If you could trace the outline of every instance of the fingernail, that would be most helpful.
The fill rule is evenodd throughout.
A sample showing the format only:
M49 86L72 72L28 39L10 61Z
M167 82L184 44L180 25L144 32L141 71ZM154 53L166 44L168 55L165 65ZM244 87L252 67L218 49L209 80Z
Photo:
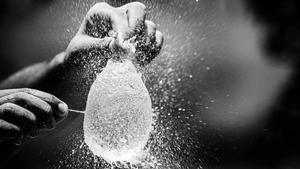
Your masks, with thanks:
M59 113L61 113L57 115L61 116L66 116L68 113L68 107L65 103L61 103L58 105Z

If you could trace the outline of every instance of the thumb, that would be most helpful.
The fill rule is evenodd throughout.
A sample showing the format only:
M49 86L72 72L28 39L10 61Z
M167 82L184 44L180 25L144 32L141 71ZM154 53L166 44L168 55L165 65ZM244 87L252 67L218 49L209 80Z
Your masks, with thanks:
M122 6L118 8L118 12L119 14L114 20L115 29L118 33L118 37L120 44L123 44L124 40L126 40L130 38L142 30L139 30L142 28L144 23L146 14L145 11L145 5L139 2L133 2Z

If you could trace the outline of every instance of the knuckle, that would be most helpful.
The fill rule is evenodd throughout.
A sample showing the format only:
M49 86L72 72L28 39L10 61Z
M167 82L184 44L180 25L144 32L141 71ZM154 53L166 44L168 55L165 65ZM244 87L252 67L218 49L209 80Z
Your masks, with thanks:
M31 122L35 122L36 120L36 116L32 113L26 109L20 107L19 110L19 115L22 116L22 117L27 119L27 122L29 120Z
M143 10L147 9L146 8L146 7L143 3L139 2L132 2L131 4L130 2L130 7L134 9Z
M12 103L7 103L3 104L4 109L8 111L12 111L15 110L15 105Z
M128 4L123 8L125 8L127 12L126 12L129 19L128 20L128 24L130 28L132 28L137 27L141 25L141 23L144 23L145 17L146 16L145 12L145 8L146 8L144 4L137 2L133 2Z
M92 8L92 9L95 8L97 9L109 6L110 7L111 7L108 3L104 2L99 2L95 4Z
M151 36L153 38L155 34L156 30L156 25L151 21L148 20L146 21L145 22L148 34L148 36Z
M28 88L23 88L19 90L21 91L19 92L29 93L33 90Z
M155 29L156 28L156 24L153 22L149 20L146 20L145 22L147 26L147 28L150 28Z
M48 95L48 100L46 100L52 103L54 103L59 100L53 95L51 94Z
M110 16L109 11L101 11L101 14L100 12L96 12L88 16L89 19L87 20L85 25L84 28L84 34L94 38L101 38L108 37L108 35L109 31L113 29L112 20Z
M85 19L90 19L90 17L96 14L101 15L110 15L113 7L108 4L109 3L103 2L99 2L101 3L97 3L92 7L91 7L86 16Z
M52 115L52 111L53 113L52 108L50 105L46 104L44 106L44 110L47 115Z
M28 96L29 95L24 92L21 91L16 93L13 95L17 98L27 98Z
M162 38L163 36L161 32L160 31L156 31L156 37L158 38Z
M14 106L15 107L13 103L5 103L0 106L0 111L1 115L3 112L4 114L8 112L14 111L15 110Z
M35 123L37 120L36 116L30 112L26 111L22 113L24 114L23 115L27 117L27 119L31 120L29 121Z
M163 43L164 39L163 35L160 31L156 31L156 41L158 46L161 46Z

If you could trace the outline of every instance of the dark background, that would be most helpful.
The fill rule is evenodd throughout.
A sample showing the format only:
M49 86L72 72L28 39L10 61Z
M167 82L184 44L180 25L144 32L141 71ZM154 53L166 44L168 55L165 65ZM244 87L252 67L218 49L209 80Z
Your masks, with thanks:
M154 21L165 36L165 44L161 54L149 67L150 71L145 76L149 79L146 83L152 97L153 107L157 107L159 121L157 125L158 134L154 136L161 159L167 159L166 166L174 169L177 163L182 168L197 168L201 166L205 168L262 168L295 169L300 168L300 133L300 121L298 97L299 89L299 67L300 33L299 17L300 7L296 0L275 1L233 0L202 0L196 1L160 0L158 1L141 1L149 7L149 19ZM37 62L50 59L56 54L64 50L76 32L83 17L95 1L23 0L1 0L0 5L0 17L1 21L0 32L0 79L2 80L14 72L24 67ZM43 133L40 137L25 144L19 155L8 164L8 168L62 168L80 168L101 166L92 160L88 150L81 151L82 135L82 122L83 116L71 114L68 119L55 130L49 133ZM119 6L130 1L106 1L115 6ZM158 145L159 140L163 140L166 145Z

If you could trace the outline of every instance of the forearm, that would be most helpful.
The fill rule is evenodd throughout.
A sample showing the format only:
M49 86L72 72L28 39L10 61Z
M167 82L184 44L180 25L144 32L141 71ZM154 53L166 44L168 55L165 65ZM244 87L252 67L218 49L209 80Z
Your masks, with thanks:
M31 87L36 83L42 78L46 75L50 68L49 67L49 63L47 62L41 62L43 63L38 63L25 68L17 72L9 77L0 84L0 89L15 88Z
M85 105L85 101L91 84L95 75L87 72L88 68L84 67L84 64L80 62L74 65L73 61L65 61L65 53L63 52L54 57L51 61L47 61L35 64L31 66L25 68L14 74L1 83L0 84L0 89L17 88L31 88L40 90L51 94L65 101L70 107L75 108L80 110L84 109Z
M60 63L62 58L63 53L59 53L54 59L50 61L46 61L29 66L19 71L12 75L2 82L0 84L0 89L17 88L29 88L36 87L38 88L43 82L52 72L56 70Z
M35 88L37 89L46 88L50 91L54 91L56 88L56 84L60 77L55 76L55 74L59 74L59 68L63 60L63 52L50 61L46 61L32 65L21 70L12 75L0 84L0 89L25 88ZM0 167L14 158L14 157L22 147L14 144L15 140L6 139L2 139L5 137L1 134L0 143ZM11 90L2 90L2 95L0 94L1 98L5 97L6 93L13 91ZM50 94L47 94L42 97L48 96L48 98L52 98ZM18 116L12 116L16 119ZM48 83L52 81L55 83ZM37 96L36 96L38 98L42 98ZM52 99L47 99L50 100ZM10 103L13 104L15 103Z

